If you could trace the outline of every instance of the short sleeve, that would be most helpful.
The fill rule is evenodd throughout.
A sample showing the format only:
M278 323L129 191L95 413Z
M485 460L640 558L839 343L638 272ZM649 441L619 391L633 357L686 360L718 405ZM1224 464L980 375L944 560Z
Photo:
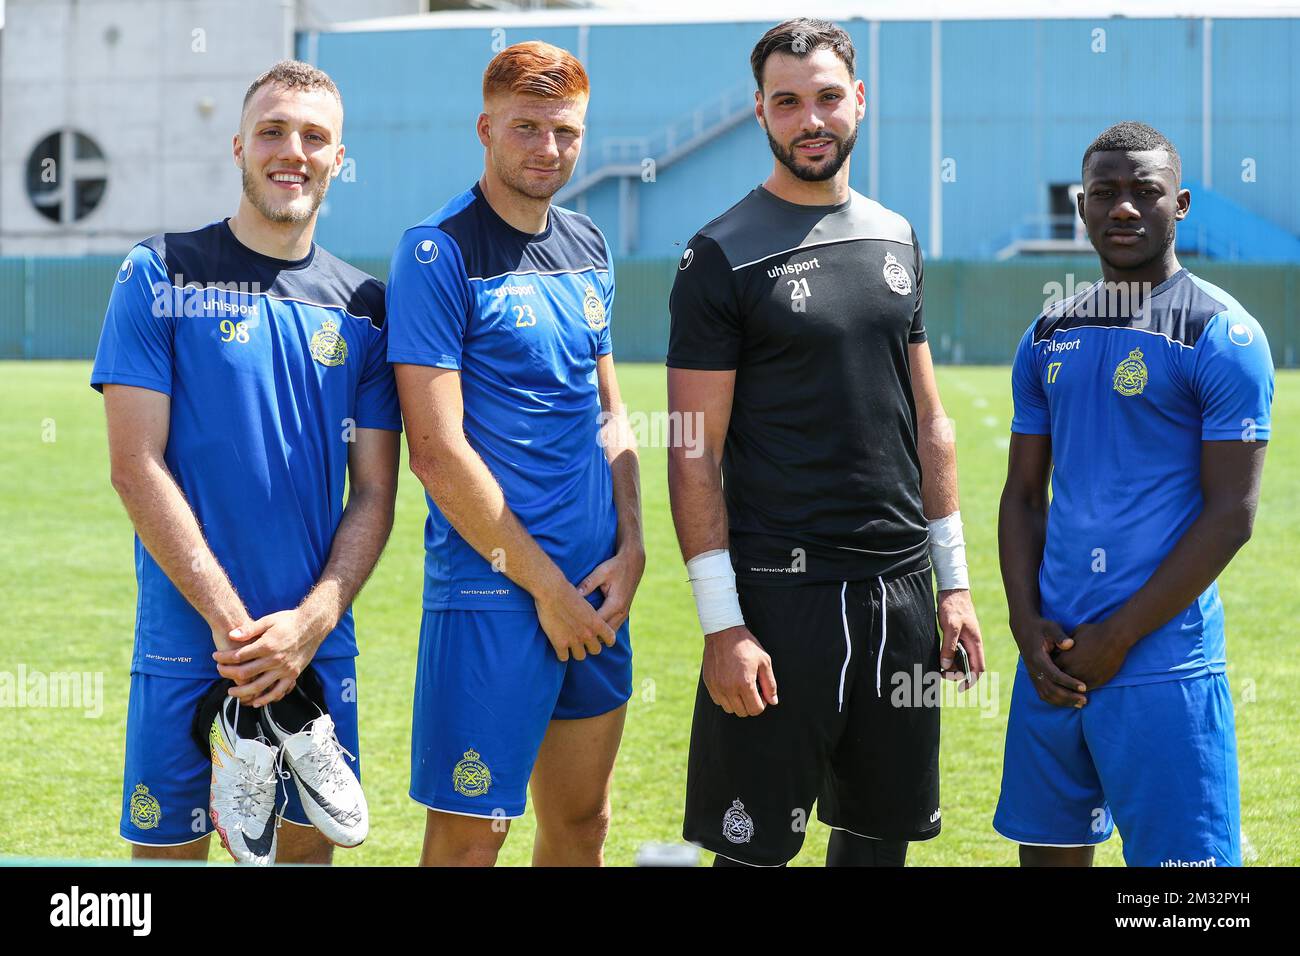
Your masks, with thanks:
M116 275L93 365L90 384L101 392L104 384L119 384L146 388L171 395L172 387L175 308L173 290L164 265L156 252L144 245L137 245L127 256Z
M912 240L914 252L914 268L916 279L915 304L913 317L908 339L908 344L917 344L927 341L927 336L923 314L923 256L919 242L913 229L912 234Z
M369 327L369 338L365 361L357 389L355 418L357 427L401 431L401 417L394 373L388 361L388 330L386 322L381 328Z
M669 367L705 370L733 370L739 366L743 337L738 308L734 298L731 268L717 243L709 237L697 235L688 246L678 264L669 304L671 322L667 363Z
M606 355L612 353L611 327L615 294L615 274L612 253L606 240L605 244L606 264L606 270L604 274L603 301L605 316L605 322L598 334L597 355Z
M1211 319L1193 351L1191 382L1202 416L1202 440L1211 441L1233 440L1268 440L1271 426L1271 407L1274 390L1274 370L1269 346L1262 328L1250 315L1233 309Z
M1051 420L1046 395L1044 391L1034 350L1033 334L1037 323L1036 319L1022 337L1017 348L1012 370L1013 416L1010 430L1015 434L1044 435L1051 433Z
M394 253L386 292L388 348L388 361L394 364L411 364L453 369L460 369L464 338L473 300L459 247L444 231L428 226L410 229L404 234Z

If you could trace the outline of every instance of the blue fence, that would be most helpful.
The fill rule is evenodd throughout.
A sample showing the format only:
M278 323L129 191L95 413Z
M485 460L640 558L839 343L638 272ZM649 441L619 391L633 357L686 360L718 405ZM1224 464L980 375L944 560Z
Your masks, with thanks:
M1020 335L1045 304L1099 277L1096 258L1081 257L1025 258L1003 262L940 260L927 263L925 271L926 322L935 359L943 363L1009 364ZM0 258L0 359L86 359L94 354L107 298L121 259L103 256L78 258ZM1233 263L1183 260L1196 274L1230 292L1263 324L1278 366L1296 367L1300 353L1300 266L1292 264ZM674 259L630 259L616 262L618 289L612 324L616 355L623 361L663 361L668 333L667 301L678 260ZM381 278L387 277L388 259L354 257L353 264Z

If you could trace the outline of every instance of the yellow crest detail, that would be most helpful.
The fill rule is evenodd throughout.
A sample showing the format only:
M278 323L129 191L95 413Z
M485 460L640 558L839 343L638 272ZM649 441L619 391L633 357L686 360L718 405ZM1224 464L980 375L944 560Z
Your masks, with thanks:
M585 291L583 303L585 316L587 323L591 329L598 331L604 328L607 323L606 313L603 302L595 291L593 286L588 285Z
M453 788L459 793L468 797L476 797L487 793L491 785L491 774L489 768L479 759L480 755L471 748L464 753L464 758L455 765L452 776Z
M226 744L220 732L217 722L214 720L211 726L209 736L211 760L218 767L223 767L218 751L224 752L227 756L233 756Z
M347 342L338 332L338 323L330 319L326 319L319 330L310 339L310 352L314 360L326 367L334 367L343 365L347 357Z
M1114 390L1125 396L1132 396L1141 394L1149 380L1149 373L1147 367L1143 361L1143 354L1140 349L1136 348L1116 368L1113 379Z
M142 784L137 784L131 797L129 805L131 822L139 829L151 829L157 827L161 821L162 811L158 800L150 794L148 788Z

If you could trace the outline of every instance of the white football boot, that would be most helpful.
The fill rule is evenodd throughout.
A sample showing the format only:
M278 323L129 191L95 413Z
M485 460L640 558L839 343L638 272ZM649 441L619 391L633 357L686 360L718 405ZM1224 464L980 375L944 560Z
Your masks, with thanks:
M308 819L328 841L345 848L358 846L368 836L368 808L359 780L343 757L355 758L339 744L331 716L310 705L318 714L297 732L292 732L276 721L275 712L278 702L262 708L262 723L273 741L279 744L288 772L296 787ZM294 702L294 707L305 701L304 697Z
M228 697L223 703L211 727L210 744L212 767L209 814L223 844L237 862L266 867L275 861L278 816L275 807L280 773L277 767L277 750L263 741L240 736L237 730L240 708L238 698Z

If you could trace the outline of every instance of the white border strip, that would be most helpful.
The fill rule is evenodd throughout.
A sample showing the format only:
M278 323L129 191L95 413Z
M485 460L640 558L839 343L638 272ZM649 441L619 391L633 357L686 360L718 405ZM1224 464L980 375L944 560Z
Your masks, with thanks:
M829 245L847 243L857 241L881 241L890 242L911 247L911 240L901 240L884 236L870 235L858 235L826 240L818 242L800 245L768 254L748 262L731 267L733 272L765 261L772 258L806 249L818 248Z

